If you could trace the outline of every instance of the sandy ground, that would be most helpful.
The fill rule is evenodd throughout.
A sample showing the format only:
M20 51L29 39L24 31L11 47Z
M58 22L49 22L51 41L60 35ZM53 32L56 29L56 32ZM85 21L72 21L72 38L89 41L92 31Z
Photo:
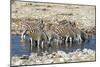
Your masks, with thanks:
M86 5L88 6L84 5L80 5L64 4L57 4L53 3L55 4L49 3L42 3L26 2L22 2L16 1L12 3L11 8L12 8L11 11L12 12L11 17L12 20L11 25L12 28L11 29L13 33L16 32L18 33L21 29L22 31L22 24L20 23L25 23L25 20L30 20L39 19L43 19L43 20L45 24L48 23L53 23L53 24L63 20L67 20L73 22L75 22L77 27L80 29L84 30L88 32L92 31L94 29L95 31L95 23L96 25L95 18L95 6L91 5L93 6Z

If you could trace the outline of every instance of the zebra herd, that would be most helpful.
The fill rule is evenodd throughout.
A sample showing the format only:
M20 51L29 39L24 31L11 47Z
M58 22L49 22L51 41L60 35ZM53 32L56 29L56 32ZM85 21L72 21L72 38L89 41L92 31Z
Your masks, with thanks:
M65 25L59 24L49 24L49 22L46 26L43 22L43 20L39 20L41 21L36 21L32 22L34 21L30 22L29 21L27 22L28 21L24 22L23 26L24 24L25 28L21 34L21 41L25 41L25 40L28 36L29 40L29 44L31 48L32 51L33 47L36 47L37 45L37 48L41 48L39 47L43 48L44 46L45 45L49 47L49 46L58 45L56 46L61 45L63 44L68 45L68 43L73 44L71 43L77 42L81 42L85 41L85 40L87 37L86 33L82 31L76 27L73 27L71 23L70 22L66 22L66 23ZM44 30L45 27L47 30Z

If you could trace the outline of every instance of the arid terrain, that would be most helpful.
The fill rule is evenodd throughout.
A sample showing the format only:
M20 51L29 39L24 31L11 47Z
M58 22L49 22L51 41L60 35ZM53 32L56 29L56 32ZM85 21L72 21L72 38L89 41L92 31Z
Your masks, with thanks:
M27 2L19 2L17 1L16 3L16 1L12 3L11 8L12 8L11 11L12 12L11 17L11 32L13 33L17 33L18 35L23 28L22 24L26 22L24 21L34 21L35 19L40 20L38 19L42 19L45 26L44 25L44 29L48 23L57 24L59 24L60 21L66 20L71 22L75 22L75 23L78 28L87 32L91 32L95 31L96 24L95 19L95 6L91 6L87 5L89 6L81 5L76 5L66 4L62 4L58 5L60 4L45 3L41 3Z

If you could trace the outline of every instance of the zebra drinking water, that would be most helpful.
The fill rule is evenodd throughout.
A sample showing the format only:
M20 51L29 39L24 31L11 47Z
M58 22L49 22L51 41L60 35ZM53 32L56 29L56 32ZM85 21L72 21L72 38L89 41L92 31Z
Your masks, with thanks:
M69 42L71 44L75 42L83 42L81 41L85 40L86 36L86 33L85 33L79 29L74 26L74 28L71 24L70 22L69 24L67 23L66 25L62 25L61 23L61 25L57 24L47 24L46 28L47 27L48 27L47 30L44 30L44 26L45 28L43 21L44 20L40 20L38 21L32 22L34 21L30 22L26 22L24 23L25 29L26 30L23 30L21 37L22 40L24 40L26 35L26 33L29 37L31 49L32 51L33 47L33 46L38 48L38 50L41 46L43 48L45 45L48 46L47 48L50 46L58 45L56 46L61 45L63 44L68 45L67 43Z

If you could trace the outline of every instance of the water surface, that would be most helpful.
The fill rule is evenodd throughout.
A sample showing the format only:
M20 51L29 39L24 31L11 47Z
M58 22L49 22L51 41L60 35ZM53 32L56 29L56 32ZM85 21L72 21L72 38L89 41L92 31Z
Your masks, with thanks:
M74 51L77 49L81 49L81 50L85 48L89 49L96 50L96 36L95 35L93 36L88 38L88 40L87 40L83 43L76 43L65 45L54 46L52 47L40 49L34 48L33 49L32 53L33 52L41 52L39 53L46 51L50 52L50 53L54 51L61 50L65 51L66 53ZM26 44L22 45L20 36L18 35L11 35L11 56L19 56L26 55L30 55L31 52L29 46L28 44L27 46L28 42L27 44L28 39L27 38Z

